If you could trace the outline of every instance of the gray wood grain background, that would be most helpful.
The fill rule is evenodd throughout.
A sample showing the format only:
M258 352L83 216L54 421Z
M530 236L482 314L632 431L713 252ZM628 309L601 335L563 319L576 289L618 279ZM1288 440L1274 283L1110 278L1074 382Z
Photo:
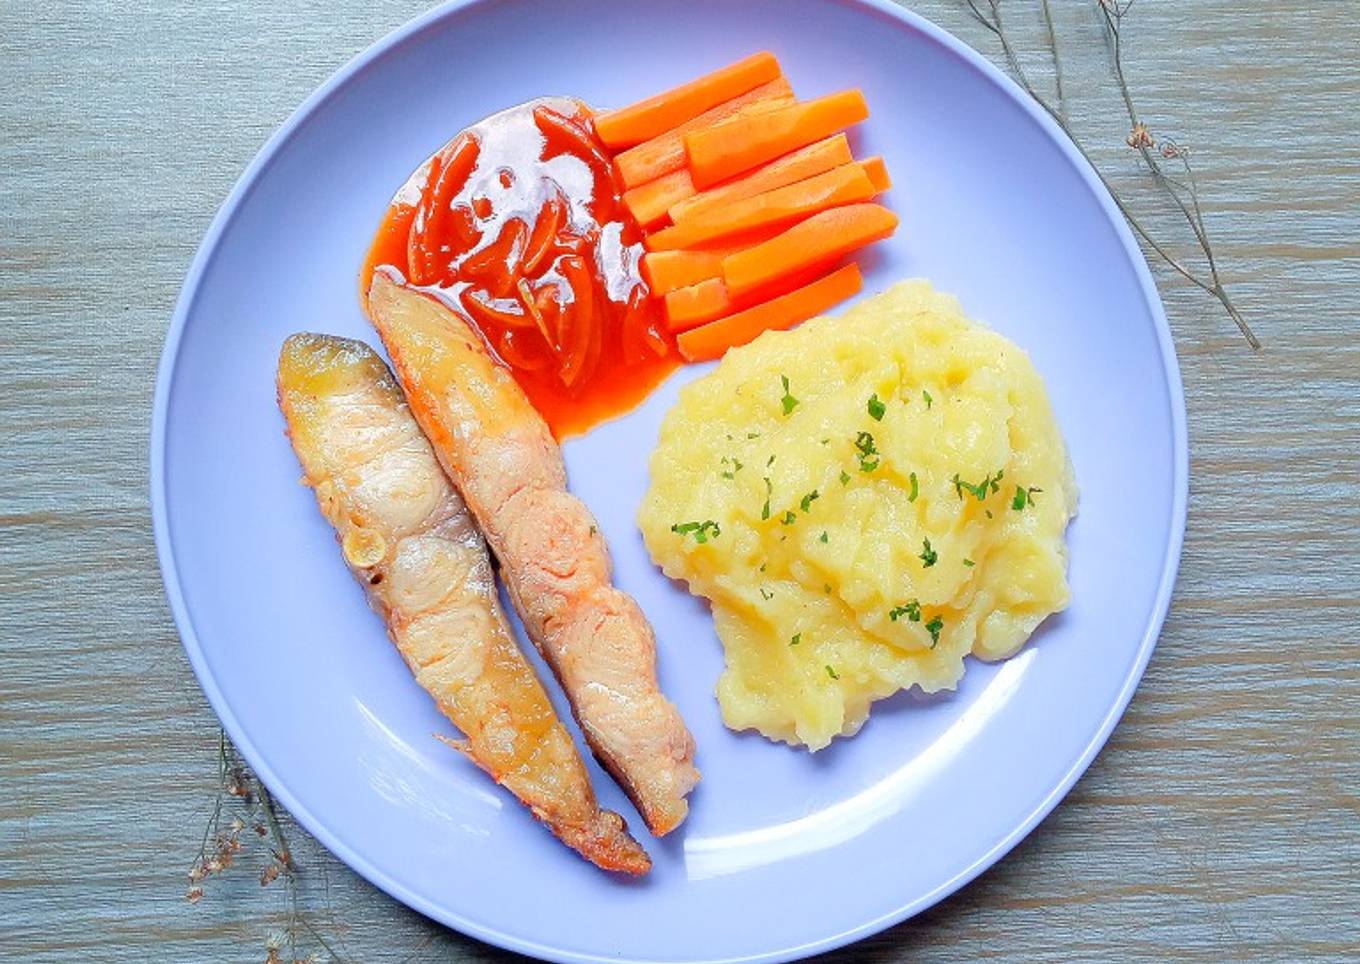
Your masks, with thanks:
M1128 24L1128 72L1153 130L1194 146L1213 236L1233 290L1265 345L1251 353L1216 304L1153 261L1179 349L1190 415L1192 479L1187 549L1171 615L1144 682L1113 739L1061 808L996 868L932 911L839 955L846 960L1357 959L1360 948L1360 420L1360 59L1352 0L1141 0ZM162 596L148 517L145 464L154 367L182 275L217 205L260 144L310 90L357 51L422 9L419 0L76 3L0 0L0 646L0 959L32 961L264 961L266 939L288 921L289 890L257 882L268 853L251 835L237 866L211 881L197 906L185 901L185 876L215 797L218 725L191 676ZM509 956L431 924L372 888L292 827L302 911L351 961L502 960ZM1188 258L1189 240L1129 152L1093 0L1054 0L1075 126L1131 203ZM995 42L960 0L921 0L911 6L996 58ZM1004 0L1026 50L1039 51L1035 0Z

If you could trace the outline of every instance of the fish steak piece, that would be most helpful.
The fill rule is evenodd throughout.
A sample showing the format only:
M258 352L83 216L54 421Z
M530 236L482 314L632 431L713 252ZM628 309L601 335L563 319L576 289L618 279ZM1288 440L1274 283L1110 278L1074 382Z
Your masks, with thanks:
M641 875L650 869L650 860L616 813L600 809L580 755L510 629L501 608L485 543L463 502L443 472L390 371L376 353L361 342L324 335L298 334L284 342L278 369L278 398L293 446L324 516L335 528L344 557L417 680L464 736L450 742L530 808L561 840L603 869Z
M374 277L366 303L416 418L470 508L499 561L509 595L530 636L555 673L596 756L630 796L654 834L665 834L682 823L689 809L685 798L700 777L693 763L694 741L675 707L658 688L653 630L635 600L612 585L609 552L593 516L581 501L569 493L561 451L545 423L511 375L489 353L480 336L460 314L380 271Z

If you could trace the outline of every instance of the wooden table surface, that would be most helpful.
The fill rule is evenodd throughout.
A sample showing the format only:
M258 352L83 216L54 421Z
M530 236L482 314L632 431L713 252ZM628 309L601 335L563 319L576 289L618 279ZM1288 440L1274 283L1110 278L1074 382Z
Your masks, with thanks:
M1210 227L1230 285L1265 346L1253 354L1215 303L1153 261L1179 351L1189 412L1192 474L1187 540L1171 614L1143 683L1108 746L1058 810L992 871L927 913L837 956L857 960L1355 959L1360 953L1360 441L1360 63L1352 0L1141 0L1127 24L1129 78L1154 131L1194 145ZM236 866L207 882L202 902L185 901L186 878L217 788L217 722L191 674L162 595L147 506L148 427L155 364L186 265L218 204L267 135L340 63L423 8L419 0L86 4L9 0L0 5L0 380L0 631L0 959L32 961L264 961L267 938L288 922L288 889L258 883L266 848L251 836ZM297 858L302 912L352 961L502 960L510 956L434 925L377 891L285 822ZM1053 0L1075 125L1124 195L1188 258L1187 238L1129 150L1093 0ZM911 6L996 59L1000 52L962 0L923 0ZM1039 75L1037 0L1003 0Z

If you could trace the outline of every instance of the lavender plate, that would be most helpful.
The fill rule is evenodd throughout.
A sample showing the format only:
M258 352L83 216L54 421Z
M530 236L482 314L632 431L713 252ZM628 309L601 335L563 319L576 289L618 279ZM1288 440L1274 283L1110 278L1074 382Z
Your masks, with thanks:
M390 894L446 925L509 949L560 961L783 961L842 945L911 916L969 881L1008 851L1062 798L1107 738L1140 679L1166 612L1181 548L1187 489L1186 425L1178 371L1162 308L1137 246L1092 172L1047 117L982 58L924 20L878 0L578 0L572 4L492 0L445 5L376 44L321 87L262 149L222 208L190 268L166 343L155 398L151 464L152 511L167 593L193 667L235 744L291 812L341 859ZM695 368L680 372L639 410L565 446L573 488L597 514L614 550L618 583L636 595L658 629L661 681L695 731L704 778L682 831L649 845L657 866L640 882L617 881L583 863L456 754L430 737L448 727L413 681L347 573L283 435L271 378L284 336L302 328L376 340L356 305L356 271L389 194L421 159L467 122L533 96L564 93L615 106L766 47L777 53L801 96L860 85L874 113L857 134L859 150L889 159L902 228L867 264L867 291L922 274L1028 350L1046 380L1082 486L1081 515L1070 530L1073 605L1009 663L972 666L956 694L926 701L907 694L879 706L861 734L814 756L724 730L712 692L722 657L707 611L660 575L646 557L633 521L660 418ZM594 769L603 802L639 822L620 792Z

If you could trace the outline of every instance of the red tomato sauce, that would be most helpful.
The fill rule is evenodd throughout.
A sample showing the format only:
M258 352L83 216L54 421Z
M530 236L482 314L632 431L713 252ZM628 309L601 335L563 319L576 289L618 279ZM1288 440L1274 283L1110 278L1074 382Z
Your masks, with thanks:
M410 285L435 295L475 324L492 353L509 369L558 438L579 434L604 420L632 409L681 363L673 342L639 272L643 233L624 209L609 157L591 129L589 108L573 99L545 98L514 107L467 128L419 167L396 194L374 238L359 280L364 297L377 267L396 268Z

